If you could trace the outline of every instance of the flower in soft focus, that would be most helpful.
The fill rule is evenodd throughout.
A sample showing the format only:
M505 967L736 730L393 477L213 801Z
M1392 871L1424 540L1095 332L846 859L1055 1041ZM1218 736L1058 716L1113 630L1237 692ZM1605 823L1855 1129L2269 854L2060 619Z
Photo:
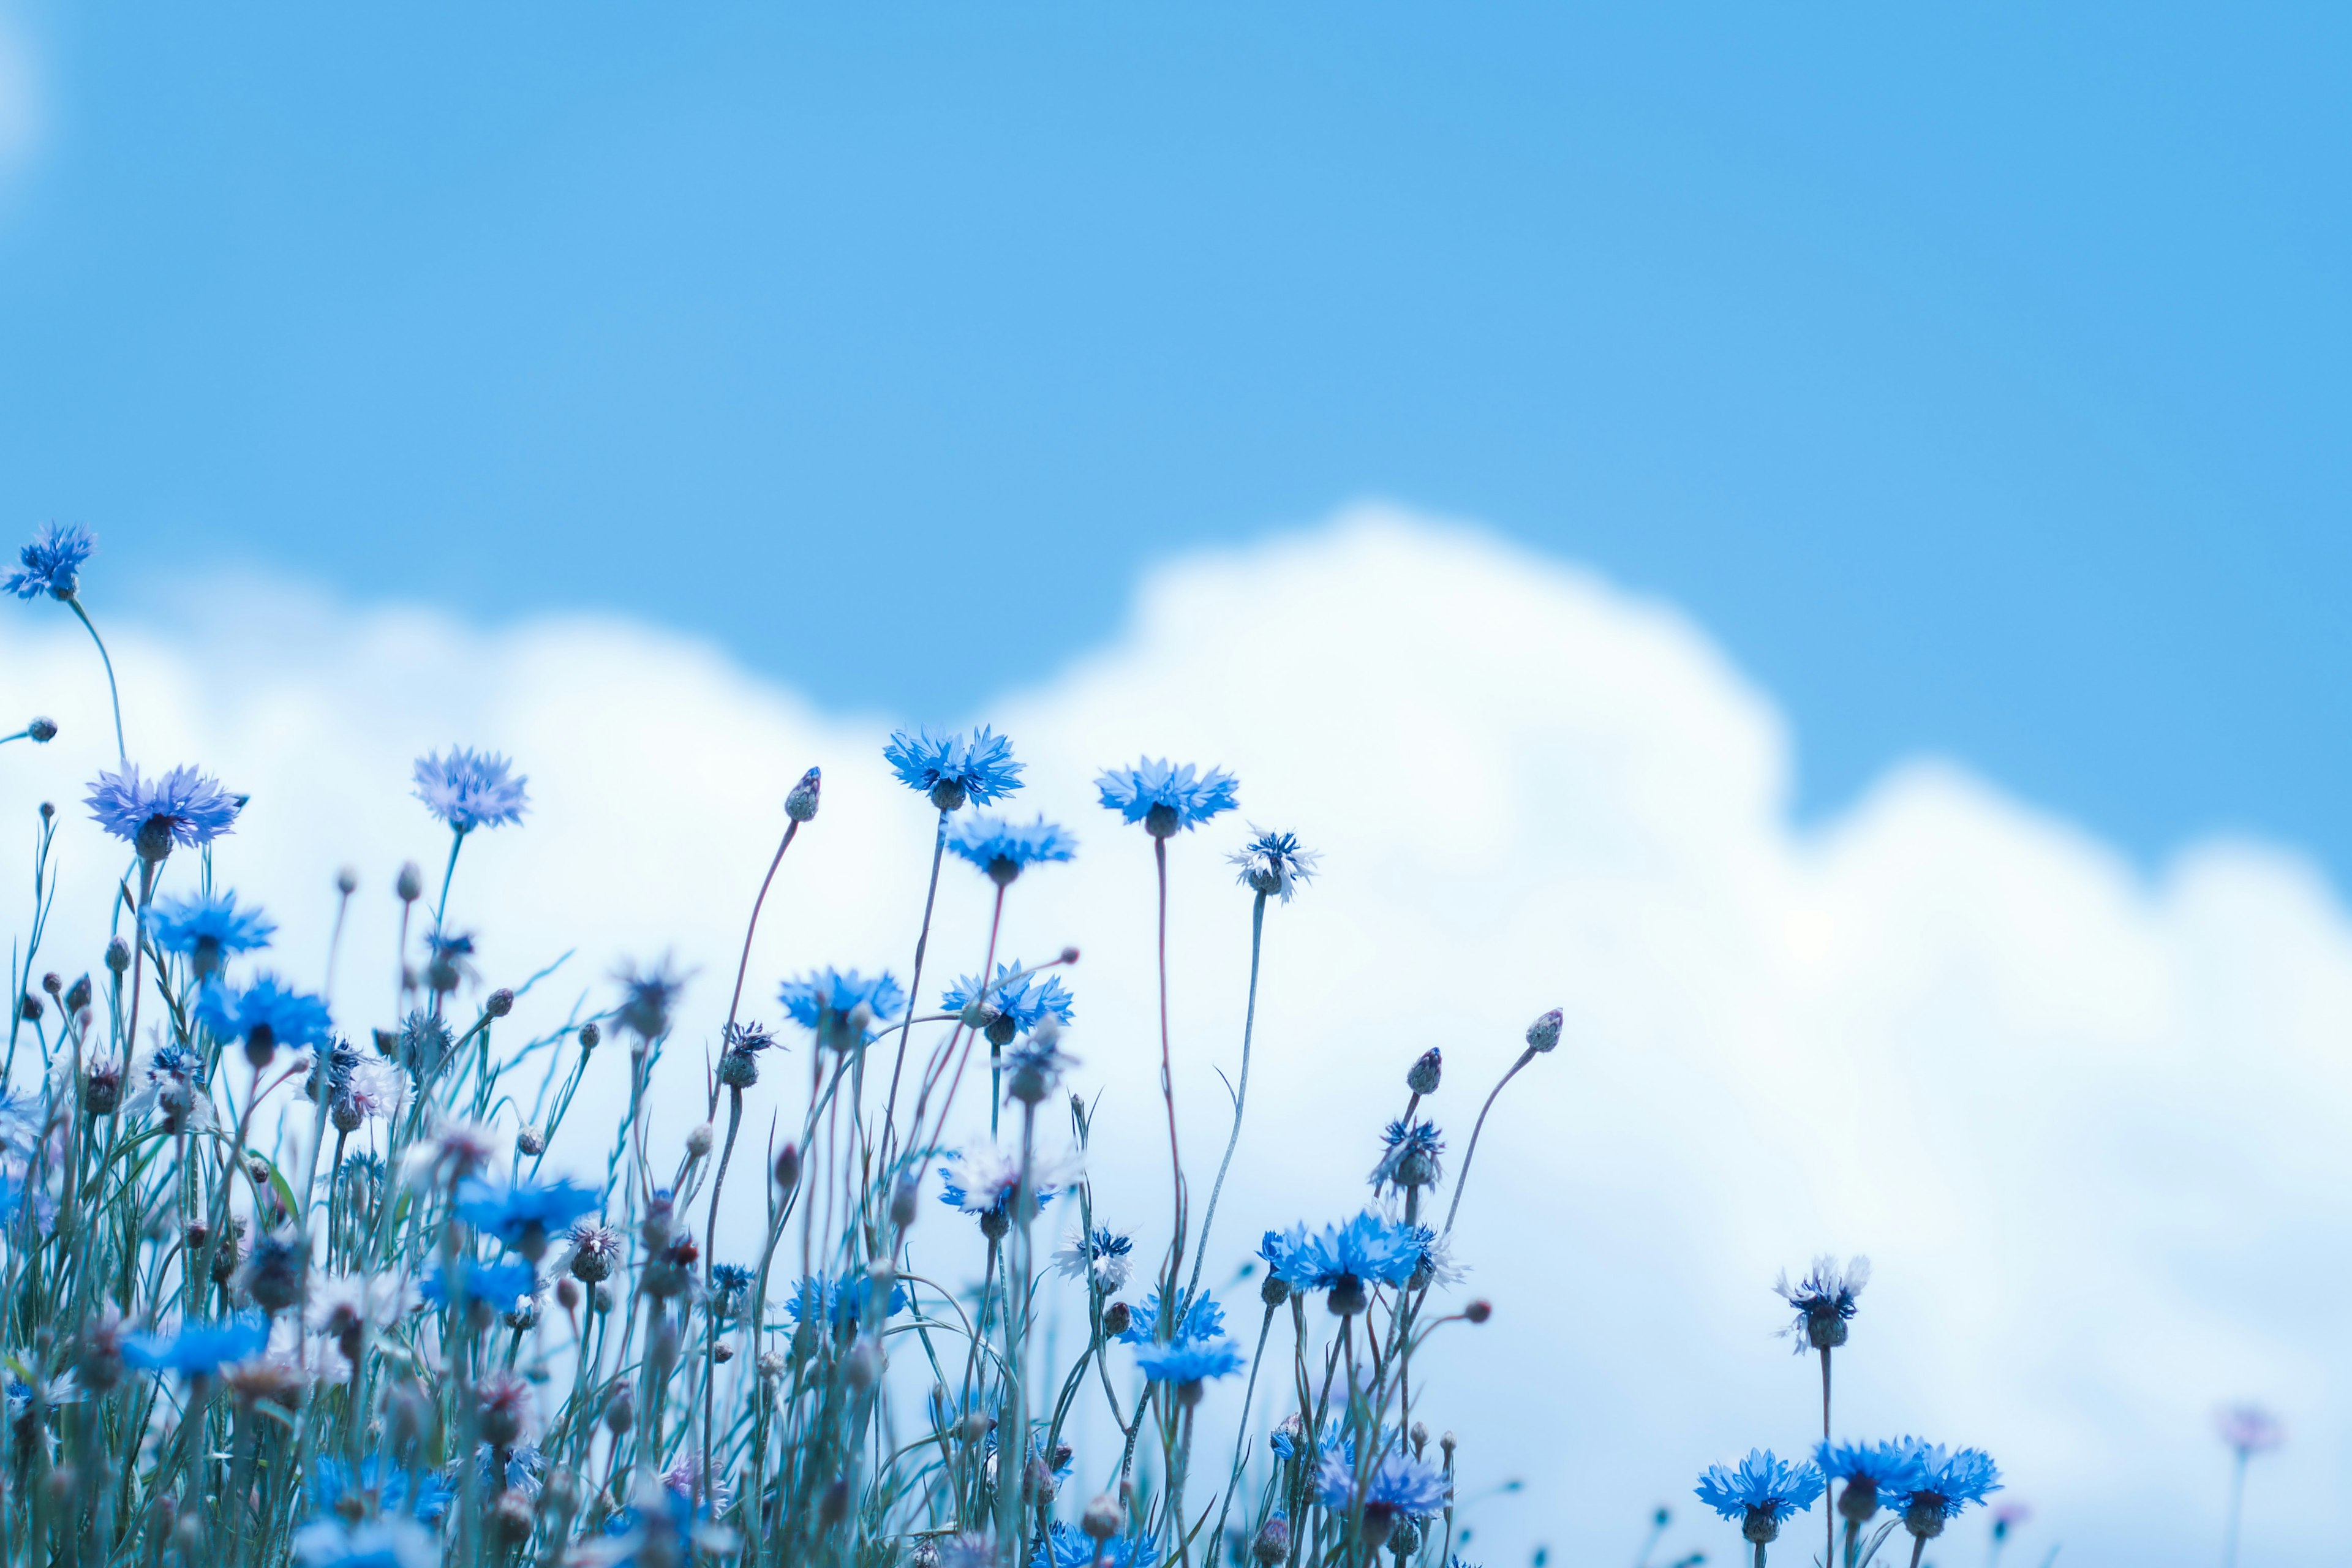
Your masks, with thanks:
M407 1080L400 1070L383 1058L354 1052L347 1072L330 1089L330 1117L340 1131L352 1131L369 1121L386 1121L398 1112L406 1099Z
M331 1514L301 1526L290 1536L291 1550L305 1568L436 1568L442 1555L436 1537L409 1518L378 1516L350 1524Z
M212 1322L184 1323L177 1334L137 1333L123 1336L122 1357L128 1365L160 1373L173 1372L192 1379L215 1375L223 1364L261 1352L268 1343L268 1329L259 1320L236 1319Z
M133 1069L133 1090L122 1109L133 1118L158 1111L172 1129L209 1125L211 1103L205 1083L203 1058L195 1052L175 1043L161 1046Z
M1421 1227L1406 1225L1368 1210L1342 1225L1310 1233L1303 1224L1285 1233L1268 1232L1260 1247L1272 1270L1295 1290L1334 1289L1350 1283L1401 1285L1410 1279L1423 1261L1427 1248Z
M617 1018L642 1039L649 1042L665 1035L669 1028L671 1010L685 984L685 976L675 973L667 960L645 971L626 970L619 976L625 996L616 1014Z
M1222 1306L1204 1292L1198 1299L1179 1298L1182 1304L1171 1340L1204 1341L1220 1337L1225 1332ZM1153 1290L1143 1304L1130 1309L1129 1327L1117 1337L1123 1342L1139 1345L1155 1339L1160 1308L1160 1292Z
M976 1215L1003 1215L1018 1190L1022 1176L1022 1161L1019 1152L983 1148L952 1153L942 1167L941 1203ZM1062 1166L1033 1159L1030 1173L1032 1200L1041 1208L1055 1196L1066 1174Z
M1795 1339L1794 1350L1801 1354L1808 1349L1831 1349L1846 1342L1848 1322L1856 1312L1856 1297L1868 1282L1869 1258L1858 1256L1842 1268L1834 1258L1826 1255L1817 1258L1806 1276L1792 1287L1784 1271L1773 1288L1798 1314L1794 1321L1781 1332Z
M2222 1407L2215 1415L2216 1430L2226 1445L2242 1455L2268 1452L2283 1445L2286 1435L2283 1421L2258 1404L2243 1403Z
M820 1042L839 1048L872 1041L876 1026L898 1016L906 1003L904 991L887 972L866 977L854 969L846 972L826 968L782 984L778 1000L793 1020L814 1032Z
M1005 1055L1003 1065L1006 1094L1012 1099L1033 1106L1045 1098L1079 1062L1078 1058L1058 1047L1058 1025L1040 1028Z
M453 1297L481 1301L502 1311L538 1293L537 1273L530 1262L511 1260L492 1264L470 1263L454 1280L443 1266L437 1264L418 1288L421 1300L435 1308L450 1306Z
M510 761L499 754L454 747L445 757L436 751L415 761L415 794L437 816L461 834L478 827L519 823L529 805L525 788L527 777L512 773Z
M1242 1354L1231 1340L1181 1338L1166 1343L1150 1342L1136 1347L1136 1363L1149 1381L1187 1385L1231 1374L1243 1365Z
M805 1318L817 1319L837 1329L859 1323L877 1289L870 1280L857 1277L841 1281L824 1274L797 1280L783 1306L784 1315L796 1325ZM894 1316L906 1310L908 1300L903 1286L893 1281L885 1297L885 1317Z
M244 802L224 790L216 780L184 764L152 780L142 779L135 764L120 773L100 772L85 801L95 821L114 836L133 845L144 859L161 860L174 845L197 848L231 831Z
M310 1331L341 1339L353 1337L370 1329L381 1330L395 1324L419 1303L418 1291L404 1276L345 1273L323 1277L313 1284L305 1310Z
M1032 864L1070 861L1076 847L1073 836L1041 817L1034 824L1024 825L995 817L980 817L965 821L948 836L947 849L982 870L1000 887L1008 885Z
M1321 1502L1333 1512L1346 1512L1360 1506L1369 1521L1376 1518L1425 1520L1443 1511L1453 1491L1440 1468L1398 1450L1381 1453L1359 1492L1356 1482L1356 1464L1340 1454L1326 1457L1315 1481Z
M976 1000L992 1017L1008 1020L1012 1033L1031 1029L1048 1014L1063 1024L1071 1022L1075 1000L1058 976L1023 971L1019 964L999 963L994 984L986 986L978 976L964 975L942 994L942 1008L953 1014L961 1014Z
M688 1453L681 1455L661 1477L662 1485L675 1496L691 1504L698 1489L703 1490L706 1507L714 1514L724 1513L733 1503L734 1489L721 1479L710 1478L701 1455Z
M407 1151L403 1159L403 1176L412 1184L453 1183L476 1173L503 1149L503 1142L489 1125L445 1116L436 1118L426 1136Z
M265 1051L269 1047L307 1048L325 1043L332 1024L325 1004L317 996L288 987L274 975L263 973L240 991L215 984L202 988L194 1010L196 1018L218 1037L245 1040L250 1049Z
M347 1496L372 1512L393 1516L406 1515L426 1525L437 1524L446 1514L455 1494L430 1470L421 1473L413 1507L409 1502L409 1472L382 1458L373 1456L362 1459L355 1486L342 1459L322 1454L311 1460L310 1479L313 1506L321 1513L331 1513Z
M1180 829L1192 830L1237 805L1237 780L1219 768L1199 775L1192 763L1174 768L1166 760L1140 759L1134 767L1106 770L1096 780L1102 805L1119 813L1127 823L1143 823L1154 837L1165 838Z
M984 806L1021 787L1022 764L1013 760L1010 738L993 734L986 725L967 735L956 733L935 737L925 731L894 732L883 752L897 777L908 787L926 794L942 812L958 809L968 801Z
M1789 1463L1764 1450L1752 1449L1737 1467L1713 1466L1704 1472L1695 1490L1700 1500L1725 1519L1741 1522L1746 1540L1760 1544L1776 1537L1782 1521L1809 1508L1826 1489L1822 1472L1811 1463Z
M748 1267L731 1264L716 1264L710 1271L710 1289L713 1316L729 1319L739 1314L748 1294L756 1281L756 1272Z
M1229 861L1239 869L1238 881L1261 896L1276 896L1286 904L1299 887L1313 879L1320 855L1300 848L1295 835L1262 830L1251 826L1252 837L1243 848L1229 855Z
M1030 1560L1030 1568L1153 1568L1160 1557L1157 1539L1149 1535L1137 1539L1114 1533L1098 1546L1096 1541L1065 1522L1055 1520L1045 1538L1039 1541ZM946 1568L947 1558L941 1553L941 1568Z
M151 941L161 951L188 957L199 976L212 974L226 958L268 946L277 927L258 908L239 909L233 890L183 900L158 899L142 918Z
M496 1185L477 1178L467 1178L457 1184L456 1207L457 1215L478 1229L498 1237L503 1245L534 1260L545 1251L551 1232L602 1207L603 1194L564 1179L546 1184L527 1182Z
M1412 1188L1433 1185L1443 1178L1442 1155L1444 1145L1434 1124L1425 1121L1412 1124L1402 1119L1392 1121L1383 1131L1383 1152L1369 1179L1376 1193L1384 1187Z
M1129 1237L1098 1226L1089 1234L1072 1233L1052 1259L1055 1271L1071 1279L1088 1278L1095 1290L1105 1296L1116 1294L1128 1282L1132 1264L1132 1244Z
M618 1229L599 1224L583 1223L574 1226L568 1236L570 1271L581 1280L593 1285L610 1277L625 1248L625 1238Z
M1826 1478L1845 1483L1838 1506L1842 1515L1856 1521L1868 1520L1885 1499L1902 1494L1916 1478L1919 1454L1927 1446L1917 1438L1906 1437L1872 1444L1822 1442L1816 1446L1814 1459Z
M759 1077L759 1057L777 1045L772 1033L756 1021L729 1026L716 1075L719 1082L738 1092L755 1085Z
M1946 1521L1970 1505L1983 1502L1989 1493L2001 1489L1997 1467L1985 1451L1970 1447L1949 1452L1940 1446L1916 1450L1916 1468L1897 1495L1890 1489L1888 1505L1904 1510L1906 1530L1925 1540L1939 1533Z
M59 599L70 598L77 591L79 571L94 551L94 536L79 525L45 525L32 542L22 547L19 553L20 568L0 582L0 588L26 601L46 594Z

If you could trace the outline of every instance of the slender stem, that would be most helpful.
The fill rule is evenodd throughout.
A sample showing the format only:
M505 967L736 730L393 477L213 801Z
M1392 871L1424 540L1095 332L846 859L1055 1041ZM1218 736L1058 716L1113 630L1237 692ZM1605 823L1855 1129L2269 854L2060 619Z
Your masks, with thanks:
M1485 1120L1502 1089L1538 1053L1529 1046L1502 1077L1487 1098L1474 1126L1474 1131L1465 1151L1461 1169L1455 1178L1455 1190L1449 1210L1444 1234L1451 1234Z
M1240 1076L1234 1097L1233 1126L1213 1189L1195 1251L1195 1261L1187 1289L1188 1298L1197 1290L1222 1188L1237 1147L1248 1088L1262 946L1263 921L1267 894L1256 893L1252 912L1252 951Z
M1823 1345L1819 1348L1822 1373L1823 1423L1823 1443L1825 1447L1831 1438L1831 1346ZM1822 1563L1825 1568L1834 1561L1835 1531L1835 1510L1828 1506L1825 1492L1824 1500L1825 1530L1825 1545Z
M1911 1558L1910 1568L1918 1568L1927 1536L1915 1536L1915 1544ZM1761 1549L1759 1546L1759 1568L1760 1564Z
M118 742L119 762L123 768L128 769L127 754L118 686L108 650L77 595L68 595L64 601L86 627L100 653L109 684Z
M1171 1166L1173 1215L1171 1248L1155 1337L1164 1341L1172 1340L1180 1307L1175 1289L1186 1244L1185 1197L1172 1084L1172 1057L1171 1045L1167 952L1168 893L1166 838L1154 835L1153 843L1157 878L1159 1003L1161 1052L1161 1079L1167 1119Z
M906 1013L895 1057L889 1089L886 1100L883 1148L886 1163L890 1154L895 1104L910 1032L920 996L920 983L943 855L949 812L940 812L922 923L919 930L907 999ZM982 977L984 984L988 977L984 971Z
M445 876L436 906L433 935L437 937L443 934L446 918L446 910L455 867L467 830L463 826L454 826L452 847L445 869Z
M737 975L732 993L726 1027L721 1036L720 1049L723 1054L734 1042L741 994L747 975L749 957L766 896L801 823L791 820L761 885L749 919ZM716 1112L718 1087L715 1081L711 1087L707 1116Z
M2234 1568L2238 1554L2242 1509L2242 1502L2250 1450L2240 1447L2235 1454L2221 1568Z

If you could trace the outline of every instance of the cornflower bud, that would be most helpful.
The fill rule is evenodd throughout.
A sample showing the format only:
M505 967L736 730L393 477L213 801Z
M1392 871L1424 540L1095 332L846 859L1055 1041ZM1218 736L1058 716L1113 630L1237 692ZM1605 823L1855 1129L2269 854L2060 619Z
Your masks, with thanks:
M773 1173L775 1184L784 1194L789 1194L796 1188L800 1178L802 1163L800 1153L794 1145L788 1142L778 1151L774 1160Z
M1096 1496L1087 1506L1080 1517L1080 1531L1088 1538L1099 1543L1123 1533L1126 1526L1125 1512L1115 1497L1104 1492Z
M484 1004L484 1012L492 1018L503 1018L511 1014L516 997L510 988L500 987L491 992Z
M130 969L131 955L130 946L126 941L119 935L110 939L104 952L104 962L107 968L119 977Z
M1260 1291L1262 1302L1268 1307L1277 1307L1286 1300L1290 1293L1290 1287L1280 1276L1269 1270L1261 1283Z
M583 1056L593 1051L601 1041L601 1030L596 1021L593 1019L582 1025L578 1032L578 1041Z
M501 1493L491 1510L488 1522L490 1538L499 1552L509 1551L528 1541L536 1524L531 1501L520 1491L509 1490Z
M1491 1317L1493 1310L1489 1302L1482 1299L1474 1300L1465 1308L1464 1317L1474 1325L1486 1323Z
M63 990L62 977L54 972L44 973L41 983L42 989L54 998L61 998Z
M92 1000L92 990L89 976L86 973L78 978L67 991L64 999L68 1011L78 1013L89 1007Z
M705 1122L691 1129L686 1139L686 1150L689 1158L698 1160L708 1157L712 1150L715 1139L714 1129L710 1123Z
M26 735L37 743L47 743L54 739L58 732L58 727L53 721L44 717L34 717L26 726Z
M335 885L339 895L348 898L355 892L359 884L359 878L355 868L346 866L339 869L335 880Z
M120 1106L124 1082L124 1073L121 1062L109 1057L93 1060L85 1072L83 1107L93 1118L111 1115Z
M1422 1055L1408 1072L1406 1082L1410 1091L1417 1096L1433 1094L1439 1087L1442 1075L1442 1051L1436 1047L1432 1047Z
M1251 1552L1255 1562L1264 1568L1273 1568L1274 1564L1284 1562L1289 1554L1290 1533L1286 1517L1276 1513L1267 1520L1252 1541Z
M423 876L420 867L414 861L407 861L401 866L396 876L394 889L397 897L404 903L413 903L421 897L423 889Z
M1132 1312L1129 1304L1123 1301L1115 1301L1104 1310L1103 1327L1106 1335L1115 1338L1128 1331L1132 1321Z
M559 1306L570 1312L577 1310L583 1301L583 1289L579 1281L570 1276L558 1279L554 1293Z
M626 1434L634 1426L635 1415L634 1392L625 1384L615 1390L606 1403L603 1414L604 1426L616 1437Z
M1075 965L1080 959L1080 950L1075 946L1066 946L1058 955L1058 962L1064 965Z
M20 996L19 1015L26 1022L37 1022L43 1017L45 1009L39 999L27 991Z
M788 794L785 802L787 816L793 822L806 822L813 819L819 810L821 789L821 768L811 767Z
M518 1152L524 1156L536 1158L544 1152L546 1146L544 1137L534 1128L526 1125L518 1131L516 1142Z
M1559 1038L1563 1023L1563 1012L1556 1008L1537 1018L1528 1028L1526 1039L1529 1047L1539 1052L1549 1052L1556 1047Z
M918 1183L911 1177L902 1175L894 1185L888 1214L893 1228L902 1232L910 1227L918 1216L919 1210Z

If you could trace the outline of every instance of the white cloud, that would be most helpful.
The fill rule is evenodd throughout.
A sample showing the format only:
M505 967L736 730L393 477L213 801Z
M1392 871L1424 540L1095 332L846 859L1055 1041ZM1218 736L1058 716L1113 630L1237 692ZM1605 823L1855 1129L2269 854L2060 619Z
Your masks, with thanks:
M1096 1160L1110 1200L1147 1230L1166 1204L1149 1068L1155 1060L1149 842L1090 804L1092 771L1143 751L1233 766L1251 820L1295 829L1326 854L1326 877L1270 919L1252 1117L1215 1249L1227 1267L1268 1223L1338 1216L1360 1200L1377 1123L1401 1110L1402 1070L1429 1044L1447 1052L1439 1110L1457 1161L1475 1106L1535 1013L1565 1005L1570 1036L1498 1103L1465 1205L1465 1252L1497 1317L1444 1345L1426 1418L1461 1432L1473 1478L1525 1477L1528 1492L1483 1505L1470 1556L1505 1563L1541 1539L1565 1562L1630 1552L1656 1500L1682 1513L1673 1542L1735 1549L1691 1516L1689 1477L1735 1448L1803 1445L1819 1385L1779 1342L1771 1276L1821 1250L1869 1251L1878 1264L1840 1380L1853 1432L1914 1430L1993 1448L2039 1516L2017 1552L2063 1538L2066 1562L2204 1562L2217 1542L2224 1469L2206 1417L2218 1399L2254 1393L2285 1409L2295 1440L2254 1476L2247 1560L2317 1563L2346 1528L2343 1311L2352 1184L2352 929L2331 891L2293 855L2236 842L2195 846L2151 884L2100 841L1942 763L1902 768L1838 821L1800 831L1788 816L1790 737L1774 707L1684 617L1470 531L1370 510L1304 535L1157 571L1118 641L985 713L1015 735L1034 784L1020 800L1079 829L1081 860L1022 881L1008 904L1008 952L1083 945L1077 1049L1117 1130ZM333 867L352 860L367 879L344 955L341 1010L369 1022L387 1003L391 866L439 849L404 782L413 754L452 740L508 749L528 766L540 808L528 825L468 845L455 905L486 933L490 977L509 980L568 946L585 983L624 956L674 952L700 969L689 1025L714 1027L785 787L812 761L826 767L824 813L786 865L751 970L762 1011L779 973L818 962L904 967L929 847L928 813L880 769L883 720L827 716L689 639L612 619L555 618L490 635L415 611L355 611L247 584L201 625L115 630L138 755L204 761L256 799L222 868L293 926L324 923ZM1220 860L1239 826L1173 845L1174 1021L1191 1162L1209 1167L1239 1032L1248 905ZM0 824L21 823L38 795L68 802L110 750L95 662L69 620L38 605L0 619L0 713L49 710L69 727L53 747L0 752ZM111 851L68 809L60 944L86 963ZM984 887L950 867L932 976L977 967ZM324 962L317 932L291 931L285 956L304 975ZM683 1090L664 1106L668 1139L699 1114Z

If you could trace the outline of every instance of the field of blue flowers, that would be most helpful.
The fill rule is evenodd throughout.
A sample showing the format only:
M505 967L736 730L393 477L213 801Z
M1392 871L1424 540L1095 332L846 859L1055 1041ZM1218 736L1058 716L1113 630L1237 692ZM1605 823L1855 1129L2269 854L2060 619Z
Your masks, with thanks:
M1254 944L1227 1124L1181 1127L1168 1058L1167 860L1230 826L1239 785L1223 771L1145 760L1099 775L1101 805L1150 839L1158 868L1160 1115L1118 1136L1166 1141L1167 1207L1151 1217L1098 1213L1084 1166L1094 1112L1065 1087L1075 947L1036 963L1000 958L996 932L1021 879L1073 856L1064 827L992 813L1021 790L1023 767L1000 734L898 732L886 752L934 839L928 887L908 891L907 978L817 967L780 981L749 973L761 911L791 893L791 847L821 820L818 769L784 790L773 858L745 868L745 936L718 1037L681 1041L671 1028L680 972L667 965L617 975L598 1014L546 1037L513 1037L514 992L483 985L464 918L467 840L525 820L528 783L503 756L457 748L416 761L415 795L449 830L446 862L400 867L397 997L312 994L267 967L275 923L227 885L245 801L194 764L150 773L132 762L117 700L110 721L118 761L79 804L122 848L116 884L59 888L55 804L31 826L29 918L15 931L0 1148L0 1277L9 1381L0 1526L11 1563L129 1564L795 1564L1135 1568L1173 1563L1455 1568L1457 1436L1429 1430L1415 1361L1433 1335L1469 1332L1495 1309L1461 1296L1450 1239L1488 1114L1510 1081L1560 1044L1561 1014L1538 1016L1453 1155L1429 1110L1445 1075L1439 1048L1395 1065L1400 1114L1366 1133L1366 1205L1244 1241L1215 1230L1225 1176L1245 1130L1264 922L1312 882L1317 858L1290 834L1250 828L1231 850ZM1987 1454L1906 1436L1856 1443L1836 1431L1833 1373L1869 1270L1823 1258L1782 1293L1796 1349L1820 1363L1820 1447L1706 1467L1695 1490L1742 1561L1793 1551L1848 1568L1906 1554L1913 1568L2001 1482ZM81 595L90 536L51 527L23 549L9 593L70 611L107 658ZM628 1116L563 1143L604 1151L601 1171L550 1169L549 1153L590 1074L626 1075ZM940 898L992 900L987 950L938 963L927 948ZM976 1279L927 1277L908 1240L941 1225L976 1228L986 1260ZM54 952L44 935L60 895L110 910L103 952ZM649 1112L701 1098L677 1164L655 1165ZM731 1180L764 1189L764 1231L720 1237L719 1196ZM1055 1362L1036 1325L1051 1291L1087 1326L1082 1345ZM1100 1401L1118 1446L1081 1454L1066 1438L1078 1401ZM1199 1420L1210 1384L1240 1386L1238 1430ZM1217 1300L1202 1282L1213 1278L1244 1279L1255 1300ZM44 744L58 732L46 717L0 740ZM342 874L331 954L359 883ZM745 1138L746 1108L790 1135ZM2245 1432L2238 1461L2275 1438ZM1992 1516L1996 1557L2014 1515Z

